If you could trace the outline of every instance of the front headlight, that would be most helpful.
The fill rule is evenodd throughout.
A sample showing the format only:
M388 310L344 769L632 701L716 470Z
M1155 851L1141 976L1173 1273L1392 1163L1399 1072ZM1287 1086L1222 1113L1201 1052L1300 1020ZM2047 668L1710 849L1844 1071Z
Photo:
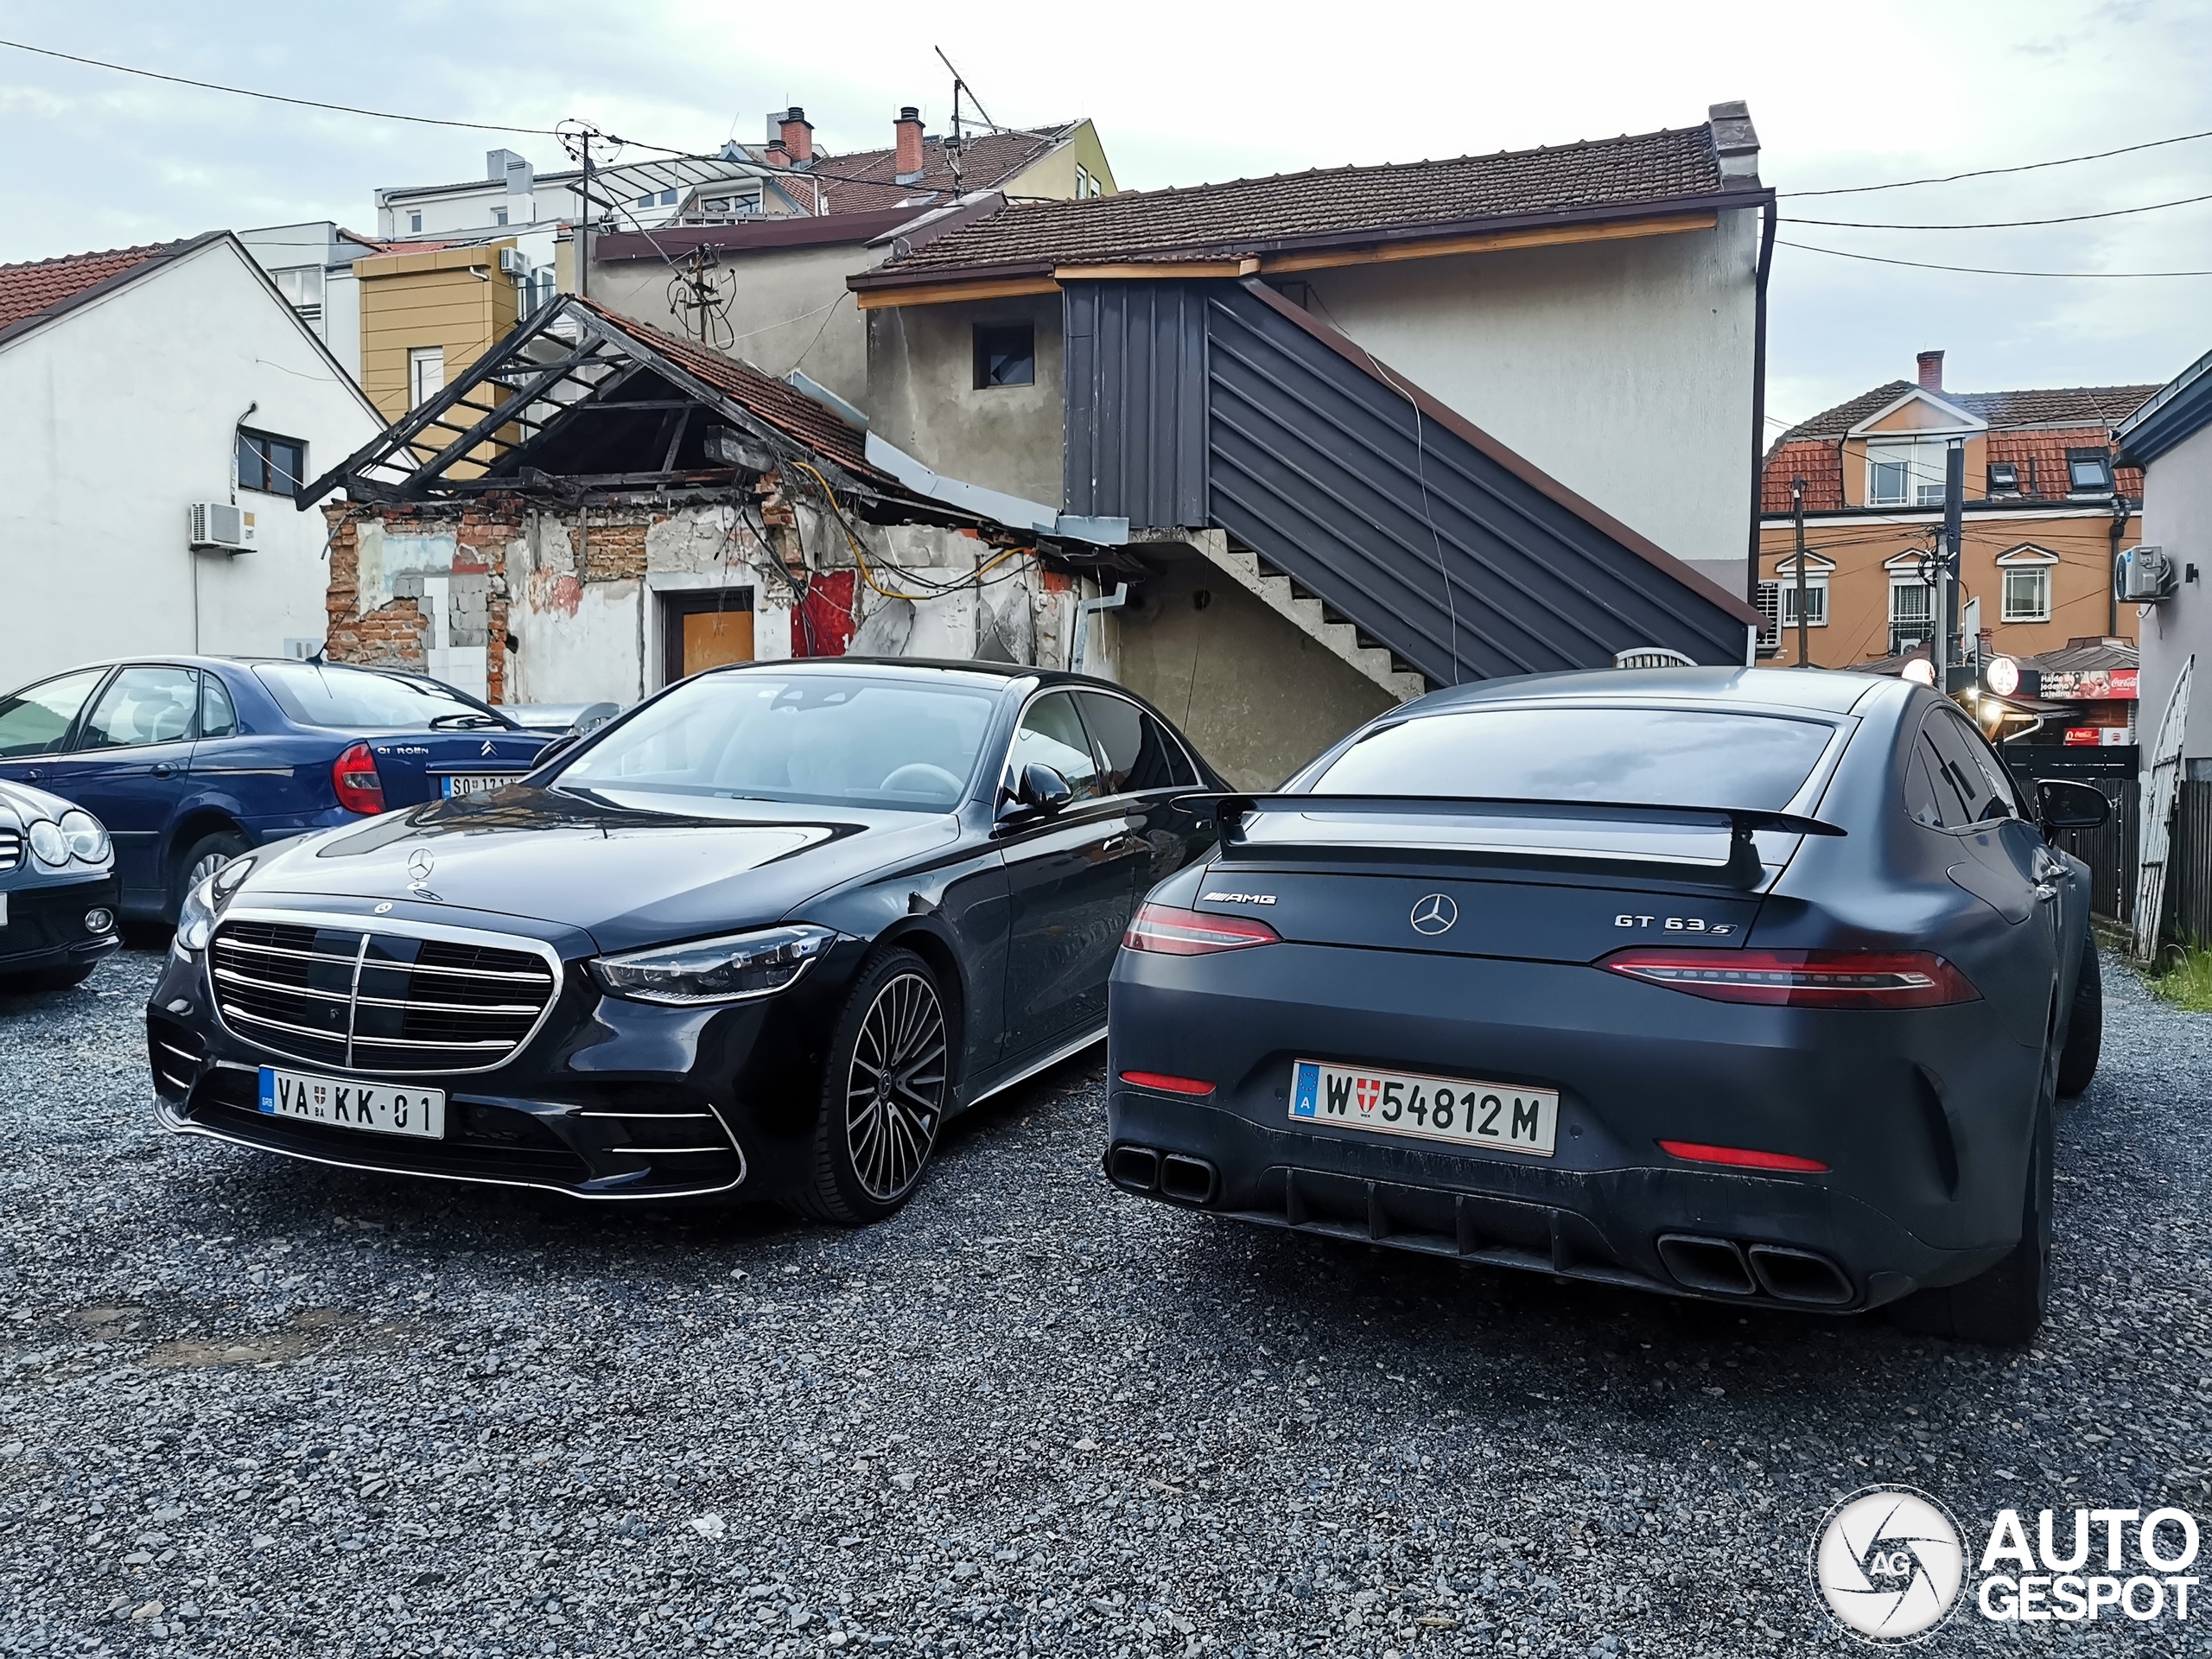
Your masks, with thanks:
M837 936L834 930L803 924L594 959L589 969L600 986L614 995L643 1001L677 1006L741 1001L774 994L793 984Z
M91 815L77 808L64 813L60 821L59 829L71 856L83 862L98 863L106 860L110 852L110 839L105 828Z
M218 906L213 890L215 879L213 874L188 891L181 905L173 940L173 949L184 957L196 955L206 948L217 916Z
M188 892L181 907L172 946L179 954L188 957L205 950L219 912L242 884L256 861L251 855L235 859L214 872Z
M33 854L38 861L50 867L58 868L67 864L69 855L67 841L60 826L51 820L39 819L29 823L28 836Z

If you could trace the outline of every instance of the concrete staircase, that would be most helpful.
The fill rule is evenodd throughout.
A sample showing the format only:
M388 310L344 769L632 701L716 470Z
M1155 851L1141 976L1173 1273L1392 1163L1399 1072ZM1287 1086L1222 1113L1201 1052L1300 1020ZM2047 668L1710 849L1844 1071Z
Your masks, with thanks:
M1281 616L1402 703L1421 696L1431 688L1423 676L1400 664L1387 648L1365 641L1352 623L1332 618L1321 600L1297 588L1289 578L1274 571L1252 551L1231 546L1225 531L1215 529L1180 534L1180 538Z

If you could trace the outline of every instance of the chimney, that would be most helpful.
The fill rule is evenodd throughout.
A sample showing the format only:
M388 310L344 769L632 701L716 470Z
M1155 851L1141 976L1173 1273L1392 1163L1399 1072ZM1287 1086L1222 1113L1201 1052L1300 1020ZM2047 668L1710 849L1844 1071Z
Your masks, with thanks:
M1942 366L1944 352L1941 350L1921 351L1917 355L1917 383L1922 389L1938 393L1942 391Z
M766 147L765 160L766 164L772 168L786 168L791 165L791 159L784 140L780 137L769 139Z
M805 118L803 108L794 105L785 111L779 121L780 138L792 165L804 167L815 158L811 137L812 126Z
M1709 105L1708 125L1724 190L1758 188L1758 139L1745 100L1733 100Z
M902 185L918 182L924 175L923 124L917 106L902 106L894 124L895 145L894 181Z

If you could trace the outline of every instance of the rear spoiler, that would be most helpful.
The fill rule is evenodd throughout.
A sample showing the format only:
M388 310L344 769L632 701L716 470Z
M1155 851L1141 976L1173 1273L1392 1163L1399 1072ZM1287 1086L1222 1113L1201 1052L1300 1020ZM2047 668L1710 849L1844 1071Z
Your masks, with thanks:
M1642 864L1666 863L1749 888L1764 874L1752 837L1761 829L1804 836L1845 836L1847 830L1821 819L1770 810L1510 798L1254 793L1179 796L1175 803L1202 817L1211 805L1224 857L1259 853L1242 833L1248 815L1272 810L1346 814L1459 816L1578 821L1620 824L1664 823L1727 829L1731 848L1725 864L1707 861L1637 860ZM1605 855L1592 852L1569 855L1607 862ZM1265 850L1287 849L1287 842Z

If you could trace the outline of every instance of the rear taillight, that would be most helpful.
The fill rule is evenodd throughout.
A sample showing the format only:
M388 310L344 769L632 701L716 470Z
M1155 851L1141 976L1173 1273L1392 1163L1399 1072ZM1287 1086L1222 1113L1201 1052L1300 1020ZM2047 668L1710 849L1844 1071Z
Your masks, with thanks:
M1123 945L1129 950L1153 953L1192 956L1238 950L1281 941L1281 936L1268 924L1243 917L1217 916L1168 906L1147 903L1141 906L1124 934Z
M1657 1144L1671 1156L1688 1161L1730 1166L1799 1173L1826 1173L1830 1166L1819 1160L1791 1154L1662 1139Z
M1935 953L1726 950L1671 950L1638 949L1618 952L1598 964L1610 971L1709 999L1736 1002L1827 1009L1902 1009L1977 1001L1978 992L1960 971Z
M331 776L339 803L345 809L360 814L379 814L386 810L381 780L368 744L358 742L346 749L333 764Z
M1120 1073L1121 1081L1145 1089L1195 1096L1209 1096L1214 1092L1215 1086L1212 1083L1174 1075L1138 1071L1126 1071Z

